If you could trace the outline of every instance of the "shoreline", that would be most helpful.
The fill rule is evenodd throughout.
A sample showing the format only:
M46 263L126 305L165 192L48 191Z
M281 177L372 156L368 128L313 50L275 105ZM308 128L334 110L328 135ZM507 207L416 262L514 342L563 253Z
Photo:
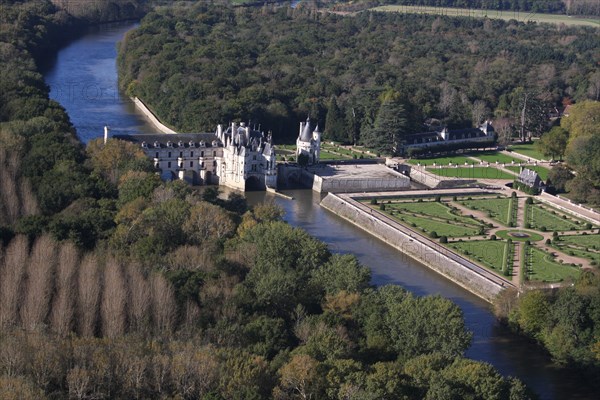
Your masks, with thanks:
M176 134L177 132L163 124L149 108L145 104L142 100L137 97L130 97L134 104L137 110L139 110L148 121L162 133L167 134Z

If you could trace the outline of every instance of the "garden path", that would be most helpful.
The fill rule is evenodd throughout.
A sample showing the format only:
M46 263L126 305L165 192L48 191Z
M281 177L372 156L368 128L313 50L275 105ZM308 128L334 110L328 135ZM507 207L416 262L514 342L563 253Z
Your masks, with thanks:
M513 241L514 249L513 258L512 277L512 281L514 285L519 289L521 285L521 243L517 241Z
M518 197L518 204L517 217L516 226L520 228L524 228L525 226L525 216L524 214L526 197Z

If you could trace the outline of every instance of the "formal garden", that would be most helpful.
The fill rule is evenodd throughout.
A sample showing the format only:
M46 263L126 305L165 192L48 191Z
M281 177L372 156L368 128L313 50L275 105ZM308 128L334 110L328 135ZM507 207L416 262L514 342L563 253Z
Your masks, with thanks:
M491 166L479 167L471 166L473 167L457 167L427 168L428 171L442 177L472 179L494 179L511 180L516 179L514 175Z
M515 195L509 197L498 194L483 193L458 196L442 196L382 198L361 199L362 203L387 215L409 228L434 240L472 261L500 275L507 276L515 282L526 282L553 283L571 281L579 275L583 263L574 260L589 260L586 264L592 266L600 264L600 234L591 234L590 230L599 228L587 222L529 198L519 198ZM518 216L520 203L523 208L521 217ZM519 273L512 269L520 266Z

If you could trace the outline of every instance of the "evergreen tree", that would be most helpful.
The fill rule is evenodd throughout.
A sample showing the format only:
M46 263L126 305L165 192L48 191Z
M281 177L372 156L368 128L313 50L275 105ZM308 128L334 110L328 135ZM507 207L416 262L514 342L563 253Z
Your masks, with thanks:
M337 141L344 142L348 140L348 136L346 132L346 129L342 112L337 104L336 97L332 96L330 100L326 117L326 121L325 126L324 135L326 139Z
M398 92L384 94L375 122L374 127L364 133L363 142L366 146L373 148L385 154L395 154L401 144L403 136L407 133L407 122L405 108L401 101Z

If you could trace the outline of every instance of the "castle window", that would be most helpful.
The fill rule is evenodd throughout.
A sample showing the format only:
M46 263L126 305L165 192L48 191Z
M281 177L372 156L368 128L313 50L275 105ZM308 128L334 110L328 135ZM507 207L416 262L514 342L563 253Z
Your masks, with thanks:
M194 153L192 150L191 153L190 157L194 157Z
M190 167L193 167L193 161L190 161Z
M155 154L155 158L159 158L159 152L156 152Z
M253 160L256 160L256 155L254 155L253 158Z
M216 156L216 151L213 151L213 156Z
M183 157L183 152L180 152L179 155L179 157Z
M217 160L213 161L213 167L216 167L217 165L217 161L215 161Z
M171 168L171 162L169 161L167 165L168 168Z
M168 152L168 158L171 158L171 152Z
M200 156L203 157L204 157L204 151L201 151L201 152Z

